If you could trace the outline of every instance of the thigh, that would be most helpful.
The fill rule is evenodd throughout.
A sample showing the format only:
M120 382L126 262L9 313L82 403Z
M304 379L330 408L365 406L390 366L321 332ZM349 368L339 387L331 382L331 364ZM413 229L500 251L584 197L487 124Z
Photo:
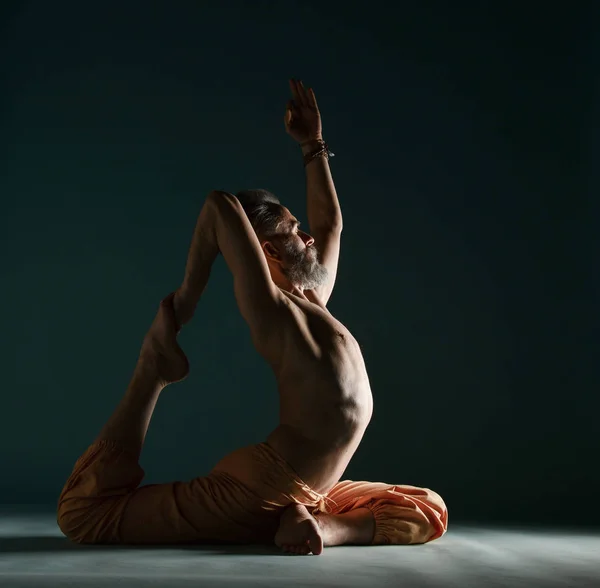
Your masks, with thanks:
M265 535L264 522L255 506L255 499L245 487L234 480L217 473L212 473L208 476L196 478L188 482L179 482L142 486L128 496L124 505L118 533L120 543L163 543L251 543L269 541Z
M68 538L79 543L155 544L201 542L226 542L239 543L268 541L274 535L272 515L265 517L255 494L238 479L226 472L213 472L186 482L177 481L169 483L140 486L145 473L135 458L114 442L102 442L94 444L80 457L59 498L58 513L58 524Z

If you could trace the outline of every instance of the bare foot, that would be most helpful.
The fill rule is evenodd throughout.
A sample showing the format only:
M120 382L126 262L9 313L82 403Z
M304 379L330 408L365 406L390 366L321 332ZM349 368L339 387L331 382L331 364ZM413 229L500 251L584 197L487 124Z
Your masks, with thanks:
M189 374L189 363L185 354L177 342L178 327L174 311L173 302L174 292L162 300L156 316L143 342L138 363L144 368L152 371L163 386L183 380Z
M320 528L317 522L303 505L292 504L285 509L280 518L280 522L278 530L275 536L275 544L285 552L302 555L306 555L311 552L316 555L322 554L323 548L323 540Z

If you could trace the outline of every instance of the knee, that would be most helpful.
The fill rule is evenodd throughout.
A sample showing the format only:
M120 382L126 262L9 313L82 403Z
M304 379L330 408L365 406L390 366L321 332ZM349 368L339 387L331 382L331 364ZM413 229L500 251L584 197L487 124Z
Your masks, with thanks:
M72 542L82 544L88 544L99 543L97 535L94 531L97 519L96 513L89 506L72 504L68 501L59 503L57 511L57 524L63 534Z
M84 537L81 532L82 526L82 511L71 508L64 503L66 502L60 502L57 511L57 524L62 533L71 541L78 543L84 543Z
M425 494L424 501L431 510L432 515L443 524L444 529L447 529L448 515L448 510L445 502L439 494L428 488L422 488Z
M439 494L429 489L425 489L427 493L427 504L430 510L427 516L429 523L429 535L424 542L429 542L441 537L446 533L448 526L448 510L445 502Z
M72 514L67 510L63 507L59 506L57 513L57 523L59 528L64 535L70 540L77 543L81 543L82 542L81 538L76 531L76 526L74 523Z

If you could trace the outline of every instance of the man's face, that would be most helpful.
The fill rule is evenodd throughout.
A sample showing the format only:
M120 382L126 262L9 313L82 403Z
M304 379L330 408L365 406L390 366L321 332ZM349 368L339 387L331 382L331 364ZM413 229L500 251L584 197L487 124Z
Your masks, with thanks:
M328 277L327 269L319 262L317 249L314 245L314 239L308 234L299 229L300 222L285 208L284 223L282 227L282 234L276 241L281 257L281 270L285 277L294 285L305 290L313 289L325 283Z

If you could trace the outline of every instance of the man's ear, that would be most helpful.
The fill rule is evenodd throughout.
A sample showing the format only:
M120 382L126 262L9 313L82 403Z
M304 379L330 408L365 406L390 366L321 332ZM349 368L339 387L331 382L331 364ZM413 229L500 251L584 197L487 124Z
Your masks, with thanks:
M280 261L281 257L276 247L269 241L265 241L262 246L264 252L267 258L272 259L276 261Z

